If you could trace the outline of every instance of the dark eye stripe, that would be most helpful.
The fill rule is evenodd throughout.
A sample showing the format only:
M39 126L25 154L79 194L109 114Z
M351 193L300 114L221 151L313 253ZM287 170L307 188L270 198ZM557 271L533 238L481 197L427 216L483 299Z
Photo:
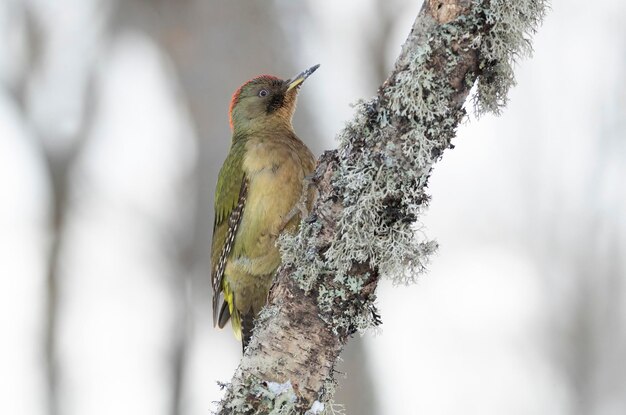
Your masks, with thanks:
M269 100L267 107L267 113L270 113L275 111L281 107L282 107L284 100L284 95L280 93L275 93Z

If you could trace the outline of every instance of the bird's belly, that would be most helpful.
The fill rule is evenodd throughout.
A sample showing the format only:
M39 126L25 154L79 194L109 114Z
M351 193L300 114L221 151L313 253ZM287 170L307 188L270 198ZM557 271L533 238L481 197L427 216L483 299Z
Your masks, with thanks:
M229 262L226 267L224 283L228 286L228 291L233 293L233 302L238 311L245 314L251 311L256 315L265 304L272 281L273 277L273 273L262 275L251 274L247 272L248 264L245 264L247 258L240 258Z
M277 169L269 168L259 172L251 178L246 204L240 227L240 234L244 235L245 244L243 248L248 257L253 258L267 255L273 252L278 252L275 243L278 236L282 233L291 217L294 208L300 199L302 192L302 186L303 172L281 166Z
M293 208L300 199L302 189L301 174L289 175L280 171L282 169L270 169L262 171L251 177L245 207L232 254L227 263L224 277L236 296L236 308L245 313L251 308L256 314L265 303L273 275L282 261L276 243L278 237L284 230L293 231L299 221L299 216L293 216Z
M256 312L264 305L273 275L281 261L280 254L276 244L277 237L284 231L294 232L300 219L300 215L294 215L294 209L302 195L302 182L305 175L300 157L293 149L279 142L267 143L258 142L249 144L243 166L248 182L248 188L245 206L232 251L225 268L225 283L229 285L234 292L236 308L245 313L251 308Z
M273 273L280 263L280 258L276 244L277 237L286 229L291 231L296 228L300 217L291 217L295 206L301 198L304 174L301 161L298 155L288 147L274 143L251 146L244 161L244 168L248 182L248 189L244 210L235 241L231 259L246 258L249 262L249 272L258 275Z

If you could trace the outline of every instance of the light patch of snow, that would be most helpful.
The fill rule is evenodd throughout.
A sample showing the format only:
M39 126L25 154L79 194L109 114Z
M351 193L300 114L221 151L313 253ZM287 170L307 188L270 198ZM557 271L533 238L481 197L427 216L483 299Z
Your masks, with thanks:
M305 411L305 415L314 415L323 413L325 407L324 403L320 402L316 400L317 401L314 401L310 409L306 412Z
M267 383L267 387L269 391L276 395L279 395L290 391L294 391L290 380L288 380L288 381L284 383L270 382Z

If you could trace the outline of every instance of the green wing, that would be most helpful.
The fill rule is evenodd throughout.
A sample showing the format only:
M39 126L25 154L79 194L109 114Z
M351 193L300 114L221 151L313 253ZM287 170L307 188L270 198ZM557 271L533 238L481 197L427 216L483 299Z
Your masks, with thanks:
M237 230L245 205L245 200L247 193L247 182L242 167L245 147L245 143L239 142L234 142L226 159L220 171L216 188L215 199L215 217L211 252L212 270L213 306L213 318L215 327L217 321L222 288L222 282L227 259L232 249Z

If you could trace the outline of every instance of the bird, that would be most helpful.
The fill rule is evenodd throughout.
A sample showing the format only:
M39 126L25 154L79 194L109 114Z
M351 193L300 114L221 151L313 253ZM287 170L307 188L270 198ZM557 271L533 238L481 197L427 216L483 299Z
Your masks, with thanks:
M232 96L229 108L229 118L232 135L229 152L220 170L215 191L214 207L215 213L211 252L211 277L213 293L213 325L223 328L230 318L235 337L241 341L244 353L251 338L255 318L266 303L275 272L281 263L280 253L276 243L278 237L285 232L292 233L296 231L307 206L310 207L312 197L304 182L312 173L315 167L315 159L311 151L295 133L292 121L301 84L321 65L317 64L286 81L271 75L260 75L241 85Z

